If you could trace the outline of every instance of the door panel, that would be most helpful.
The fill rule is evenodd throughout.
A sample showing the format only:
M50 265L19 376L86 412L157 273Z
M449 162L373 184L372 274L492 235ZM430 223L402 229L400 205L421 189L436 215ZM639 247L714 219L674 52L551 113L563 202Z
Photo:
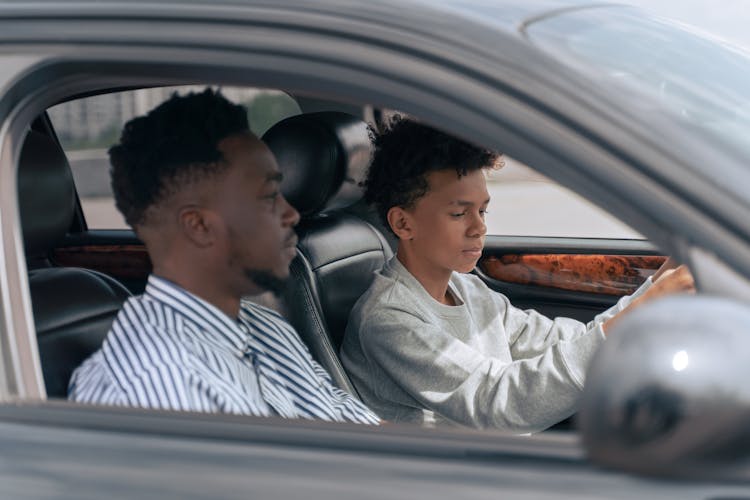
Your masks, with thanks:
M149 274L152 268L151 262L145 247L132 231L126 230L92 230L68 235L61 245L52 252L50 259L54 265L86 268L104 273L118 280L134 294L139 294L143 292Z
M550 317L565 316L585 321L612 305L622 296L631 293L666 260L649 242L642 240L504 237L490 236L486 241L484 253L475 272L490 288L506 295L516 307L524 309L532 308Z
M570 290L591 293L620 296L633 293L643 281L665 261L664 256L611 255L534 254L506 254L499 257L491 256L483 261L482 270L488 276L498 281L523 285L532 285L564 290Z

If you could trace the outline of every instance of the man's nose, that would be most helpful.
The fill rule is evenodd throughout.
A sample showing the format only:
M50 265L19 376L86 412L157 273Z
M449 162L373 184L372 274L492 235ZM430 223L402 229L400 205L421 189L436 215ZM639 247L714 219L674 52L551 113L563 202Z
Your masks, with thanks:
M285 208L282 217L282 221L285 226L296 226L300 219L300 215L298 211L289 203L283 195L281 195Z

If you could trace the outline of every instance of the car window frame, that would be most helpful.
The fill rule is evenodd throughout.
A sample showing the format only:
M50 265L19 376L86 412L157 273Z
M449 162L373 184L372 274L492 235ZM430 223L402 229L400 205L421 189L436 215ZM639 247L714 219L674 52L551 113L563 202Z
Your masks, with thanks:
M506 143L509 153L528 163L545 166L545 173L566 185L575 185L577 189L592 196L595 202L612 206L638 227L646 227L657 245L668 253L684 254L686 240L672 240L673 233L644 215L646 206L654 213L657 207L675 203L685 210L676 219L696 223L690 227L698 244L705 235L697 231L707 223L685 200L675 200L657 179L648 178L650 185L633 181L639 174L644 175L641 164L630 155L624 155L619 145L607 143L575 123L567 122L539 102L519 97L517 88L527 80L505 67L509 81L503 86L491 85L477 74L467 74L460 96L464 101L455 101L456 96L442 95L433 88L415 87L407 81L393 80L387 91L376 88L384 83L382 78L362 79L370 70L363 69L363 61L344 60L334 63L340 71L321 76L318 67L300 66L296 71L306 79L307 90L327 96L337 92L350 99L357 95L379 96L389 106L401 109L435 123L450 123L449 131L491 147ZM16 158L23 131L33 117L62 96L89 91L142 78L145 85L186 80L194 82L207 73L213 74L210 83L275 86L290 75L289 62L306 57L303 52L238 58L222 49L212 52L206 48L181 47L141 48L100 47L98 53L57 56L36 67L30 66L25 74L20 74L11 91L25 89L31 97L19 102L11 119L5 119L4 134L0 139L4 151L13 150ZM28 288L25 284L25 261L21 251L15 255L16 288L24 291L20 300L11 307L18 318L25 318L18 328L4 330L15 332L15 349L27 350L26 358L36 369L36 376L29 374L22 378L28 389L11 395L45 397L34 346L35 339ZM444 73L457 78L456 68L444 65L403 69L404 57L393 57L383 64L394 72L425 71L419 82ZM101 66L96 75L91 76L90 65L92 59L101 58L108 50L119 62ZM148 60L153 57L164 58L167 53L174 56L174 62L167 67L159 67ZM493 110L480 110L470 104L485 99L494 95ZM44 88L45 74L65 82L54 89ZM6 173L14 169L15 163L5 155L1 165ZM3 247L20 245L17 232L9 242L6 232ZM735 251L733 265L750 267L750 259L738 258ZM734 235L722 234L720 243L731 246ZM590 154L584 158L575 152L584 144ZM655 150L642 154L656 160L662 152ZM518 57L530 49L516 42L520 53L512 56ZM506 121L491 120L488 113L504 116ZM214 54L220 60L207 62L206 53ZM666 155L663 160L674 165L675 158ZM24 368L16 362L5 370ZM450 113L458 107L464 112L460 116ZM640 200L645 202L632 207L632 200ZM403 94L412 97L408 103L404 100ZM246 40L249 47L258 40ZM86 75L90 78L81 82L81 75ZM335 81L337 90L329 88ZM625 171L633 177L626 180ZM409 92L396 92L397 87Z

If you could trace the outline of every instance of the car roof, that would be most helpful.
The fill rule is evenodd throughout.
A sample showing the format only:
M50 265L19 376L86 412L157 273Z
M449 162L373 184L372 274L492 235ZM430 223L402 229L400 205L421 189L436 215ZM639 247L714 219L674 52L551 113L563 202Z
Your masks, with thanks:
M389 24L394 21L393 13L398 11L400 17L411 18L415 15L436 29L441 27L441 18L447 14L452 21L452 28L456 28L456 16L490 26L495 30L518 32L519 28L534 20L573 10L620 6L625 4L614 2L598 2L590 0L441 0L437 2L429 0L351 0L344 3L336 0L317 0L313 3L303 0L216 0L137 0L136 4L143 8L144 15L157 12L159 8L166 12L187 12L194 8L209 8L217 12L226 9L246 7L315 12L329 15L345 11L350 15L356 11L362 20L373 21L381 19ZM131 3L120 0L90 0L86 1L54 0L50 1L4 0L0 2L0 9L37 17L44 17L61 7L70 12L78 11L84 14L87 10L94 14L96 9L116 10L117 6L125 6Z

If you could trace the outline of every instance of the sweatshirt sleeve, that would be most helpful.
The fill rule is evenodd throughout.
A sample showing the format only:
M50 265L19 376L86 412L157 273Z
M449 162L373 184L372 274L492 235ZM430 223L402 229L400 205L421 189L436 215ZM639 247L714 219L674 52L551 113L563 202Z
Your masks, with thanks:
M604 339L603 324L617 314L622 311L636 298L644 293L652 285L649 277L634 293L620 298L617 303L605 311L595 316L593 320L585 324L571 318L559 317L551 319L533 310L521 310L513 306L504 295L493 292L493 298L497 308L503 317L503 322L513 358L516 359L532 357L541 354L553 344L560 341L570 341L582 335L594 335Z
M589 329L586 324L571 318L561 317L551 319L533 310L521 310L512 305L505 295L493 293L494 302L501 319L513 359L520 359L531 358L542 354L555 344L564 341L571 341L586 334L600 335L603 339L603 332L594 325ZM502 335L503 331L497 334Z
M590 329L601 325L629 306L632 301L643 294L647 290L651 287L652 283L651 277L648 277L639 287L634 293L621 297L615 305L594 317L592 321L588 323L587 327Z
M456 423L478 428L496 428L519 432L532 432L541 430L567 417L574 411L583 384L583 370L603 338L596 334L575 336L552 344L533 357L507 362L487 356L416 314L395 306L383 307L362 321L360 335L364 354L372 364L376 364L416 400L425 407Z

